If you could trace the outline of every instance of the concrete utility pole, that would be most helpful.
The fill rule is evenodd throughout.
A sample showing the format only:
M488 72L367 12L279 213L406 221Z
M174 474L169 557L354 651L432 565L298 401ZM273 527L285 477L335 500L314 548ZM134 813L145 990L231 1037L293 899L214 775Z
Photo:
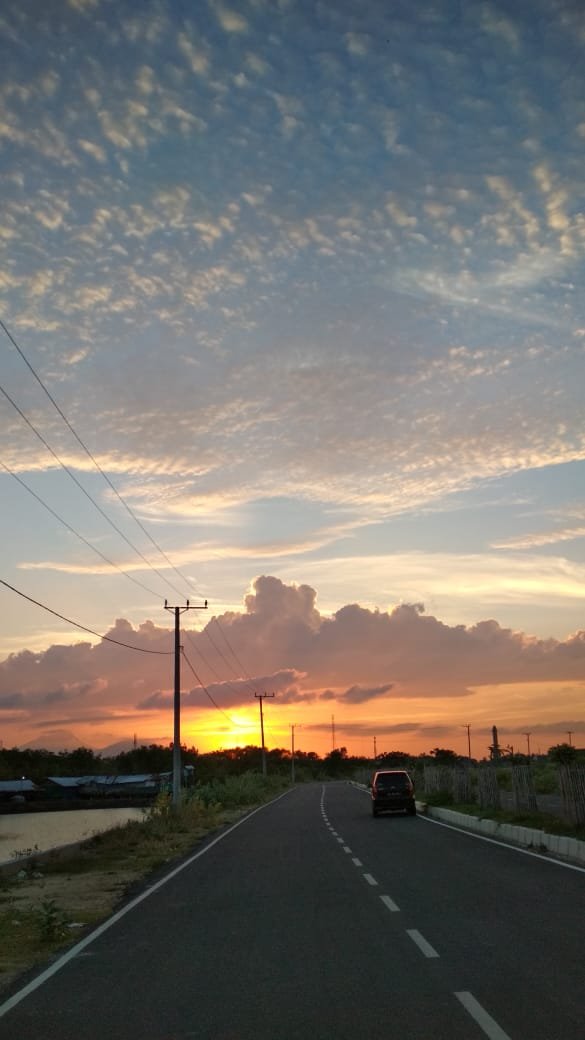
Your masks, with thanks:
M470 724L464 724L462 727L467 729L468 745L468 758L471 763L471 754L470 731Z
M335 749L335 719L333 714L332 713L331 720L331 726L332 748L332 753Z
M169 606L165 599L164 609L174 612L175 618L174 665L174 717L173 740L173 806L177 808L180 801L181 779L180 715L180 657L181 653L180 636L180 615L191 609L207 609L207 599L203 606L191 606L188 599L185 606Z
M572 736L574 731L566 731L569 738L569 746L572 746Z
M261 740L262 758L262 773L265 777L267 773L266 766L266 759L264 733L263 712L263 700L266 698L272 698L276 695L273 693L269 694L265 692L264 694L255 693L255 698L259 699L260 705Z
M525 732L524 735L526 736L527 740L527 753L529 760L531 756L530 745L530 740L531 732Z
M296 724L291 724L291 781L294 785L295 781L295 741L294 736Z

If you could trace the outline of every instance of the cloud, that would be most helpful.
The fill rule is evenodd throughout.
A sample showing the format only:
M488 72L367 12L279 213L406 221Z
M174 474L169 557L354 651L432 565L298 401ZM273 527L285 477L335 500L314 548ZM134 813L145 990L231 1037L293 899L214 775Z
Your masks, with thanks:
M532 549L582 538L585 536L585 525L568 526L562 530L554 530L534 533L512 537L492 543L492 547L496 549Z
M227 33L245 33L248 29L248 22L241 13L216 2L213 6L220 25Z
M79 147L85 152L94 158L98 163L105 163L107 158L105 150L101 146L94 143L80 138L78 142Z
M320 696L319 700L335 700L343 704L362 704L378 698L385 697L393 688L393 683L387 683L376 687L366 688L356 684L345 691L340 691L326 690Z
M188 62L192 71L198 76L205 77L209 71L210 67L210 57L208 52L204 45L196 46L186 32L179 33L177 42L179 50Z
M307 585L287 585L273 576L257 577L241 611L232 611L207 622L201 631L189 631L185 644L182 703L186 712L215 712L255 706L255 693L276 693L272 711L302 705L305 712L317 712L320 705L349 708L383 703L385 712L401 703L448 702L462 697L471 700L480 687L550 682L580 683L585 662L585 633L581 632L565 640L541 640L502 628L495 620L484 620L470 626L450 626L425 613L421 604L403 604L388 611L370 610L350 603L326 618L318 611L315 590ZM107 634L121 642L158 653L134 653L113 643L54 645L39 654L24 650L0 663L0 710L13 720L15 707L20 710L20 731L61 727L103 727L170 712L172 704L172 632L148 621L136 628L120 618ZM196 668L197 684L192 685L192 667ZM138 688L142 691L138 703L133 703ZM232 676L217 678L228 670Z
M498 13L496 9L490 5L484 4L481 9L481 16L480 20L481 28L487 33L503 41L510 47L512 51L517 51L519 46L520 41L519 32L517 27L512 20Z

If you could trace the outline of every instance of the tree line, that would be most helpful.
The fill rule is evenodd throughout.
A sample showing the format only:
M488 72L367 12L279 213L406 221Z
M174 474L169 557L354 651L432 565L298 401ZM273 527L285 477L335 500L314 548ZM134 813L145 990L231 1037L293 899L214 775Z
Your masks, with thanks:
M137 746L112 756L104 756L86 747L55 752L44 749L0 748L0 780L13 780L23 777L39 784L52 776L64 777L68 776L157 774L171 772L173 768L173 743L166 745L153 744ZM416 756L400 751L381 752L374 760L366 756L349 755L344 746L320 757L316 752L295 751L295 774L299 780L308 779L351 776L356 768L401 768L414 770L426 764L455 766L468 764L469 760L450 749L434 748L429 753ZM262 771L262 749L254 745L201 753L194 747L182 746L182 766L192 766L196 780L204 782L213 779ZM291 751L283 748L266 749L266 767L270 773L288 775L291 769ZM568 744L558 744L548 750L548 761L557 764L585 763L585 753ZM501 760L501 764L519 764L529 761L525 755L513 755Z

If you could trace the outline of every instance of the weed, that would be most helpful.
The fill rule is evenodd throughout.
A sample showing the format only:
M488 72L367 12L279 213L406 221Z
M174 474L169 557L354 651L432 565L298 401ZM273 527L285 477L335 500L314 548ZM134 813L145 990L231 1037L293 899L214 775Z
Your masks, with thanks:
M52 943L64 938L67 934L67 918L65 914L58 906L54 899L45 898L40 904L37 912L38 916L39 932L41 940L46 943Z
M23 849L15 850L11 853L11 858L17 860L24 859L28 859L32 857L40 851L38 844L36 844L32 847Z

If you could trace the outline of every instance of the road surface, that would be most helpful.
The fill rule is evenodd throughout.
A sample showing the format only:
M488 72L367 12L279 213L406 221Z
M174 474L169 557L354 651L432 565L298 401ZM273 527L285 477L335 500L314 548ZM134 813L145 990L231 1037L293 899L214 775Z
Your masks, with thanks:
M419 817L387 816L372 819L368 793L347 783L301 785L200 846L187 862L54 965L55 971L28 992L18 991L0 1007L0 1037L5 1040L367 1040L585 1040L585 872L472 837Z

